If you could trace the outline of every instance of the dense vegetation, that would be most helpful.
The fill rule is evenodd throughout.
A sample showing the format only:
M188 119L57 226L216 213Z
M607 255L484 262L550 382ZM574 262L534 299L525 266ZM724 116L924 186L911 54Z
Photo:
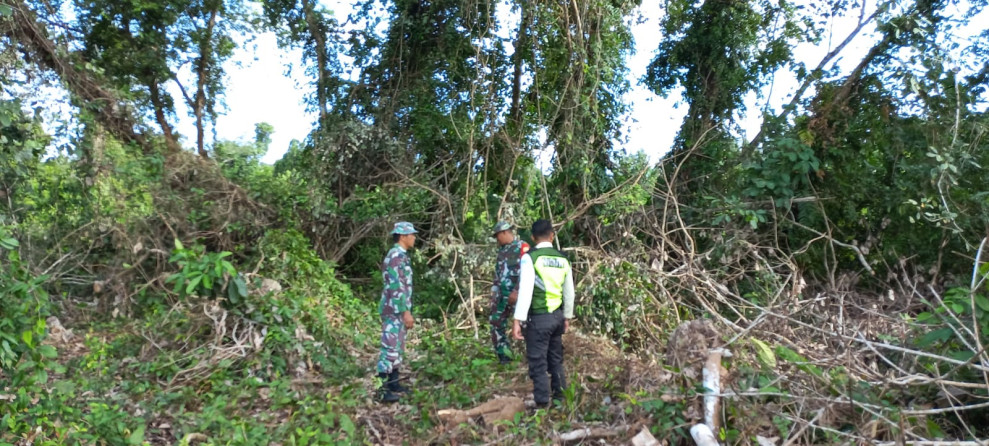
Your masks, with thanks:
M868 3L668 0L660 29L662 39L643 81L659 95L681 94L688 110L672 149L658 164L622 148L637 1L358 1L349 18L335 16L315 0L197 0L59 1L0 0L0 437L0 444L157 444L550 443L554 433L589 426L648 427L658 439L687 444L701 389L686 364L673 363L674 329L684 321L709 318L720 333L711 343L732 350L720 440L730 444L873 443L989 438L989 268L982 262L989 222L989 114L989 30L968 37L955 34L982 14L986 1L895 0ZM562 409L528 412L503 426L442 425L437 409L471 407L495 395L527 394L528 380L521 366L498 366L484 336L494 248L488 231L499 218L526 225L550 217L579 274L576 330L566 338L571 386ZM259 122L253 143L209 139L212 127L223 108L225 65L246 36L273 31L284 48L302 48L316 121L309 136L271 166L258 161L270 148L271 126ZM397 219L415 222L424 242L413 252L417 325L409 348L415 393L400 405L384 407L374 402L379 263L388 246L386 231ZM853 35L874 29L871 48L856 63L838 65L846 40L814 67L798 63L794 49L826 40L831 21L855 23ZM738 137L745 99L788 74L799 84L785 108L763 111L764 123L752 139ZM175 127L185 109L197 128L185 148ZM68 114L34 108L64 92ZM546 150L553 154L549 170L535 162Z

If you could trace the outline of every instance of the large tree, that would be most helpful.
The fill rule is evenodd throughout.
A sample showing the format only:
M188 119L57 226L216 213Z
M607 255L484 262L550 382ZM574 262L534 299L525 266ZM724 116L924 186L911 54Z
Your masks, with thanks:
M679 176L676 181L689 184L685 190L698 190L708 177L725 171L729 159L735 156L736 148L730 137L730 126L737 115L744 112L743 101L746 95L766 83L769 75L782 66L791 62L792 48L797 42L816 38L809 23L797 16L795 6L786 2L711 0L696 2L688 0L676 0L668 3L667 13L662 22L663 39L653 60L648 67L645 81L655 93L665 96L680 88L689 107L670 158Z
M234 53L234 34L244 30L247 23L247 5L239 0L171 0L158 2L136 0L124 2L114 1L77 2L77 26L81 33L84 57L100 68L118 89L131 95L136 102L152 112L171 150L178 150L177 136L169 119L175 112L175 101L167 91L166 84L175 82L196 123L196 149L201 156L208 157L205 139L206 126L216 119L218 102L224 90L223 63ZM188 71L192 76L183 75Z

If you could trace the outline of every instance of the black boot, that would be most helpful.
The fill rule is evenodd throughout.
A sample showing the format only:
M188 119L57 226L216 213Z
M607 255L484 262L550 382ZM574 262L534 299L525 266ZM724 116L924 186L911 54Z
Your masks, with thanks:
M392 392L401 393L407 393L411 390L403 386L399 382L399 372L397 368L394 368L388 378L387 385L388 390Z
M393 403L399 401L400 397L394 393L390 390L389 381L389 375L384 373L378 373L378 377L382 382L382 386L380 390L380 401L387 403Z
M497 355L500 364L505 365L511 363L512 359L511 357L507 355L502 353L498 353Z

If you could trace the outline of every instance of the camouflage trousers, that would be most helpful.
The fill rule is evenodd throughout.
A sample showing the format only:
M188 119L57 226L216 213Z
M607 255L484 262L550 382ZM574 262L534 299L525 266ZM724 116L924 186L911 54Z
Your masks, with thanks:
M497 294L492 297L492 310L489 319L491 326L491 341L496 354L503 355L511 355L510 335L512 326L512 320L514 312L514 305L508 304L508 296L503 296Z
M381 343L379 359L377 363L377 372L380 373L390 374L394 368L401 364L404 351L406 334L407 330L400 314L392 314L390 315L382 315L382 328Z

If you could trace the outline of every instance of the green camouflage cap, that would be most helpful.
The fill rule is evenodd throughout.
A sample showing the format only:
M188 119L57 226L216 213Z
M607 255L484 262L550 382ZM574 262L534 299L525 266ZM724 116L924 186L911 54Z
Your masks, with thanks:
M398 234L402 235L407 234L417 234L418 232L414 227L412 223L408 222L399 222L395 224L391 234Z
M494 227L492 231L492 236L496 235L500 232L513 229L515 226L505 221L499 221Z

